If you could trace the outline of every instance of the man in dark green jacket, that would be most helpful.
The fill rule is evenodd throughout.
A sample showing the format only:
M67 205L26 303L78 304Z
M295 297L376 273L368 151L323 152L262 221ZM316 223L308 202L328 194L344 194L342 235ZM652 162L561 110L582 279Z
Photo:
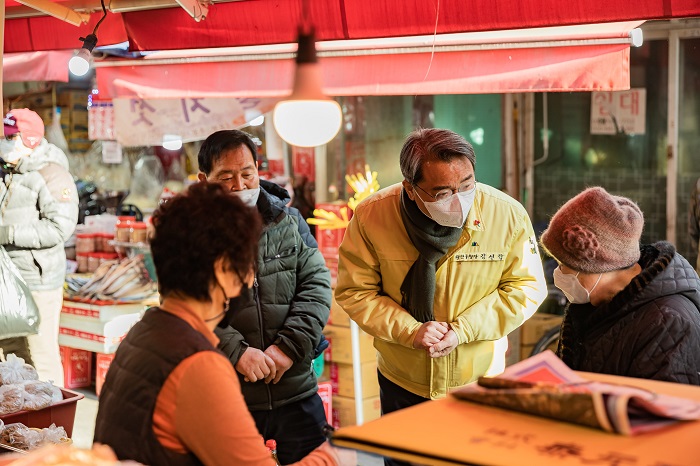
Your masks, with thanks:
M219 348L227 355L238 372L245 400L263 437L276 440L280 460L284 465L298 461L324 442L325 414L321 400L317 393L317 382L311 366L315 351L322 338L322 330L328 319L331 300L330 274L306 223L297 210L287 206L289 195L283 188L258 178L256 145L246 133L236 130L224 130L209 135L198 153L199 179L222 184L261 214L264 226L260 241L256 277L253 289L241 294L241 301L231 304L231 311L224 319L216 332L220 339Z

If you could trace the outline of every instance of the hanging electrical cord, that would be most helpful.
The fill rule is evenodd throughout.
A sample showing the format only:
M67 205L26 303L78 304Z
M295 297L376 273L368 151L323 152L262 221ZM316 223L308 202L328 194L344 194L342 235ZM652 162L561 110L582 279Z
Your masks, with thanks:
M105 5L104 0L101 0L101 4L103 15L94 27L93 32L85 37L80 37L79 40L83 42L83 45L76 55L71 58L69 62L69 69L75 76L84 76L90 70L90 59L92 51L96 46L98 41L97 32L101 24L105 19L107 15L107 11Z

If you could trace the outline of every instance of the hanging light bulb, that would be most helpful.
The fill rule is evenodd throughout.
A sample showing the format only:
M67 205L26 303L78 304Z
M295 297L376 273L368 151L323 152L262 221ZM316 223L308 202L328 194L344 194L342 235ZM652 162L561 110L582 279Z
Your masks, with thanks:
M320 66L317 61L313 28L308 26L299 29L296 65L293 90L290 96L276 104L273 117L274 126L280 137L288 143L296 146L307 147L319 146L328 143L338 132L342 122L342 111L338 103L325 95L322 90L322 79Z
M78 39L84 43L82 47L68 62L69 71L76 76L83 76L88 73L90 67L91 53L98 43L97 32L98 28L107 16L104 0L101 0L101 5L103 13L102 18L98 21L93 30L93 32L85 37L81 37Z
M89 34L88 36L79 38L83 42L83 46L69 61L69 71L77 76L84 76L90 70L90 65L91 53L97 43L97 36L94 34Z

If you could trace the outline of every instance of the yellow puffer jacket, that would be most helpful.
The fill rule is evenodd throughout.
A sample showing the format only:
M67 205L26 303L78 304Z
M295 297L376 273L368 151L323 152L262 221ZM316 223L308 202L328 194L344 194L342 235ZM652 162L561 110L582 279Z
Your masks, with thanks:
M378 352L378 367L385 377L412 393L431 399L443 397L449 390L476 380L480 375L500 373L505 366L506 336L534 313L546 295L546 284L532 226L526 211L517 201L489 186L477 183L477 194L460 239L438 264L434 305L435 321L449 322L459 338L459 345L447 356L431 359L426 351L413 348L412 343L421 324L400 306L401 298L400 287L409 269L418 256L403 225L400 212L401 183L380 191L358 205L347 229L340 251L338 281L335 293L336 301L360 327L375 338L374 345Z

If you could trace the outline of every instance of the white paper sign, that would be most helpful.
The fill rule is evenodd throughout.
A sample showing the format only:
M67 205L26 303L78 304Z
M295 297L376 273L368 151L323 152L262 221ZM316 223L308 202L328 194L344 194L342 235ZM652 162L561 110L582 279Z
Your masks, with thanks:
M113 100L114 107L116 139L124 146L155 146L162 145L164 134L181 136L183 143L204 139L212 133L219 130L239 128L255 118L272 110L279 99L273 98L203 98L157 99L122 98Z
M590 130L591 134L614 134L618 133L635 134L645 134L646 102L646 88L635 88L627 91L592 92Z
M116 141L102 141L102 159L103 163L110 164L118 164L122 163L123 158L121 145Z

